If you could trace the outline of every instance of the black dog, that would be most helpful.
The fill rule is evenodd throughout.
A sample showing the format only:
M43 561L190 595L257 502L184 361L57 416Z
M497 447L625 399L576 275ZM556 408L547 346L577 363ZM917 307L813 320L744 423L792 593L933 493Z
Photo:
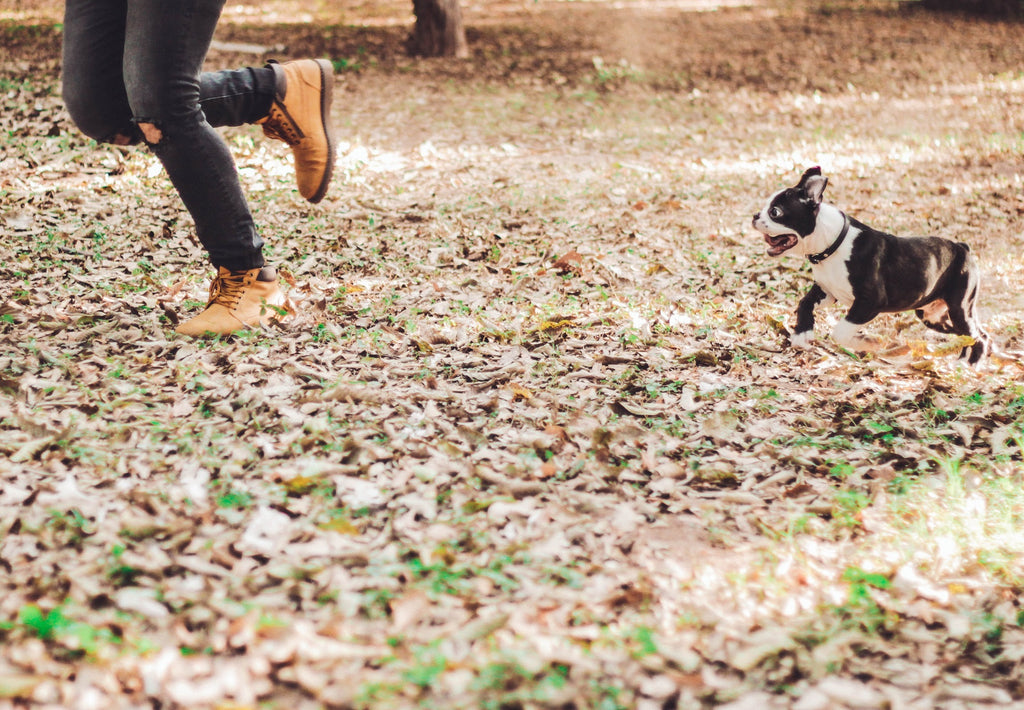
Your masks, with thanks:
M822 196L828 181L816 166L806 171L796 186L776 192L753 218L753 227L765 235L769 255L776 256L790 250L809 258L815 283L799 303L796 330L791 340L795 347L807 347L813 338L814 309L819 303L837 301L850 308L845 318L836 325L831 336L841 345L851 350L868 351L878 350L879 340L860 333L860 328L881 313L913 310L927 327L945 333L970 336L975 342L962 349L960 357L975 365L989 352L989 340L976 319L975 306L979 283L978 268L968 245L937 237L898 237L879 231L851 218L832 205L822 203Z

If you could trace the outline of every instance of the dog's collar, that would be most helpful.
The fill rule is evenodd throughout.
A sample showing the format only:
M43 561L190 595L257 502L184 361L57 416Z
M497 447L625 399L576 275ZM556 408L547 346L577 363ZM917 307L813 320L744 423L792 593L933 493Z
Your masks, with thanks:
M808 256L808 260L815 265L820 263L836 252L839 247L847 236L850 226L850 221L847 215L843 212L844 222L841 232L833 243L824 251L814 254Z

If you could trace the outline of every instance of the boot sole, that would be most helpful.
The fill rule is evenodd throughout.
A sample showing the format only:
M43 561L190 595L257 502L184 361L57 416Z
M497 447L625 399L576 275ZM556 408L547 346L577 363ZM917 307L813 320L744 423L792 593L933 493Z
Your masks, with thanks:
M320 71L322 90L320 99L321 105L321 117L328 146L328 152L326 169L320 185L315 193L307 201L314 204L321 201L326 193L333 174L335 158L335 141L331 124L330 110L333 98L333 66L329 61L322 59L315 60Z

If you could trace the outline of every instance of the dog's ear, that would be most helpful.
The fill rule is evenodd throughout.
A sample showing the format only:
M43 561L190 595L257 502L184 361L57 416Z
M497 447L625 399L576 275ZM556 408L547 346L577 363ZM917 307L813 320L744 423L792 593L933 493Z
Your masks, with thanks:
M808 168L803 174L798 184L798 187L803 187L807 180L812 177L817 176L821 176L822 172L820 166L813 166L815 167Z
M821 169L818 165L807 170L803 175L798 186L815 205L820 204L822 200L824 191L829 179L821 174Z

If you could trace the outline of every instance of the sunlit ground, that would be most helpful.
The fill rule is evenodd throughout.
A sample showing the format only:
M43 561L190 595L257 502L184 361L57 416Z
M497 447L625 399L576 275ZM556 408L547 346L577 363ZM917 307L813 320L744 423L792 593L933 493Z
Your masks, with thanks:
M271 666L198 651L242 640L253 655L277 649L264 621L301 647L291 670L313 699L332 682L316 655L339 654L365 694L382 678L400 699L432 671L444 692L470 692L507 658L557 660L581 688L630 677L645 693L716 699L767 688L762 707L792 701L832 677L868 694L872 704L926 702L940 692L1010 702L1008 668L1023 649L1017 600L1024 551L1019 369L971 371L934 352L946 341L900 317L879 318L877 333L926 346L912 361L859 360L824 342L810 353L793 353L783 332L808 281L799 259L768 260L748 221L765 197L816 163L831 177L827 198L872 225L899 233L932 232L970 241L985 272L982 313L996 340L1020 347L1023 83L1014 67L993 73L957 66L913 81L890 82L886 68L917 67L906 36L864 48L860 73L832 64L832 85L805 88L795 54L749 53L729 67L713 42L705 58L723 73L667 82L633 41L591 52L571 80L521 71L456 81L409 62L399 71L338 72L338 176L324 204L313 209L296 198L288 151L250 126L226 132L272 257L293 279L298 325L210 346L175 339L163 314L201 308L209 271L157 161L142 149L118 151L40 130L6 144L0 176L10 208L3 215L13 282L26 291L5 306L4 393L19 387L18 418L8 419L3 504L29 521L9 537L16 573L32 572L34 603L59 606L69 596L45 586L64 565L99 560L83 577L107 591L116 550L141 568L164 555L162 539L119 534L121 517L139 517L138 530L181 524L197 576L226 560L224 581L207 582L226 602L207 611L191 587L200 577L171 578L164 591L188 601L171 610L142 583L109 590L110 606L94 610L76 586L64 612L164 648L118 651L122 668L137 671L160 693L229 692L210 661L245 662L235 700L268 682ZM438 575L468 560L490 562L527 551L508 571L521 586L506 594L501 576L477 574L465 590L437 592ZM73 661L51 659L65 637L44 644L19 620L2 652L40 661L64 688ZM477 614L508 623L467 642L446 626ZM55 98L14 89L12 111L35 127L36 101L56 113ZM80 688L119 688L105 664L84 665ZM78 534L59 512L104 510ZM337 466L324 496L302 490L327 465ZM235 565L268 589L226 588ZM319 515L339 500L351 516L318 527ZM21 590L1 600L6 619L21 620ZM307 576L317 575L317 597L296 615L293 594L310 595ZM297 564L334 554L343 562L302 570ZM477 474L522 485L513 497ZM56 439L74 423L72 460ZM568 433L564 447L545 426L552 421ZM36 485L45 485L34 506L22 505ZM543 565L558 569L566 582L551 583ZM65 537L89 554L68 557ZM841 311L821 313L821 334ZM235 612L236 593L257 609ZM97 286L94 269L118 275ZM436 544L458 537L473 548ZM92 410L65 406L88 397Z

